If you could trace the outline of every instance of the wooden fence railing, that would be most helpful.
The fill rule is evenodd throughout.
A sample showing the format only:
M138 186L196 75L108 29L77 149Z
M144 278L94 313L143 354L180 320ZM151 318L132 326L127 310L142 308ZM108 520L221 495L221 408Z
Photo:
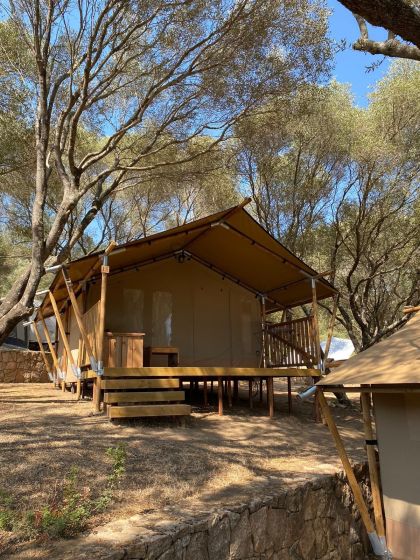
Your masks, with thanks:
M316 354L316 341L314 321L313 316L311 316L280 323L267 323L265 334L265 349L266 363L267 367L288 367L299 366L316 367L317 363Z

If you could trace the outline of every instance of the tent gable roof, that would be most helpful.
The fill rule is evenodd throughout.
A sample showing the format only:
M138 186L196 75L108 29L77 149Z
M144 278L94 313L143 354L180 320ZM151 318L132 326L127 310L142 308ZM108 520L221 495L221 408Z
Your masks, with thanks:
M337 370L323 378L318 384L326 387L336 385L352 385L359 386L364 384L371 385L420 384L420 311L399 330L389 337L351 358L345 364L340 366Z
M241 284L255 293L266 295L268 311L310 302L312 296L310 279L317 276L317 272L310 267L275 239L245 210L242 204L231 208L168 230L119 246L108 256L112 275L174 256L181 253ZM80 282L95 264L103 252L98 252L66 264L69 276L74 283ZM59 302L67 299L66 288L61 274L58 272L50 288ZM317 295L319 299L333 295L337 292L332 285L323 278L317 280ZM48 315L50 311L43 302L43 315Z

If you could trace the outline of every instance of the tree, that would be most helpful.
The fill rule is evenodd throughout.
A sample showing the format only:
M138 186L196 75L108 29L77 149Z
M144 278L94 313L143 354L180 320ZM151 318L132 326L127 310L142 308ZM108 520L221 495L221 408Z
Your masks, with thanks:
M66 260L78 240L116 189L133 182L133 174L145 177L151 172L191 161L216 147L229 136L232 126L275 91L292 91L299 81L314 80L327 69L330 49L327 37L326 11L320 1L286 2L279 0L213 0L209 2L185 0L85 0L75 3L64 0L15 0L2 2L2 18L24 45L28 57L12 57L5 46L7 56L0 72L7 91L13 92L18 81L29 106L21 120L31 132L35 155L34 174L28 186L31 191L31 260L24 272L16 280L0 306L0 343L19 320L29 315L45 266ZM84 208L84 212L66 243L61 243L73 214ZM203 134L213 139L202 148L190 143ZM134 150L140 139L142 148ZM49 199L59 201L48 206Z
M305 86L292 98L279 98L262 112L258 112L243 121L237 129L239 138L238 151L238 171L247 189L246 193L252 196L257 217L260 223L298 255L303 257L315 250L313 233L315 228L325 220L330 210L331 195L343 177L353 113L348 92L344 86L333 83L328 87Z
M360 29L360 37L353 45L353 49L376 54L380 54L385 56L420 60L420 3L416 0L338 0L353 13ZM369 39L367 22L375 26L382 27L388 32L387 39L383 41L376 41ZM399 40L398 35L403 41Z
M354 108L349 92L335 84L318 90L314 88L275 107L269 106L277 134L272 135L264 116L255 115L248 120L248 126L240 126L239 163L246 189L253 197L256 214L268 230L318 270L332 270L331 278L341 294L337 319L359 351L382 338L402 324L402 306L418 302L420 296L418 258L420 250L420 200L419 196L420 158L419 114L420 108L420 72L414 63L394 65L372 94L369 107L365 109Z

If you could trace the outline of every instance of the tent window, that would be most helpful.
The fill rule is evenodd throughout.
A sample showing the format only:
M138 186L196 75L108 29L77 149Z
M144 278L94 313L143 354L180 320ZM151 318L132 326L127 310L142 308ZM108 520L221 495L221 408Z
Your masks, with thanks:
M153 315L152 338L152 346L172 346L172 327L173 303L172 292L155 291L153 294Z

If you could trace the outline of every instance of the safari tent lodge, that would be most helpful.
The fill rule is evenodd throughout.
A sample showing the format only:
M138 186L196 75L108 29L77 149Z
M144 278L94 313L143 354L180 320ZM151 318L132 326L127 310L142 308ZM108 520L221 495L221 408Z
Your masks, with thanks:
M298 376L317 378L326 358L320 348L317 312L319 300L337 297L337 292L327 280L289 251L258 224L244 208L245 203L192 222L119 246L113 243L105 250L53 268L54 280L45 294L35 318L36 333L41 334L47 317L56 316L58 344L49 343L53 364L50 371L56 385L76 387L78 397L84 384L94 381L93 400L96 411L103 406L110 418L189 414L192 408L186 401L185 383L202 388L205 405L208 401L208 387L217 384L219 413L223 412L224 400L231 406L238 392L238 381L246 381L252 405L252 387L266 388L268 415L274 414L273 377L288 378L290 402L290 378ZM308 316L291 319L288 310L309 303L313 312Z

